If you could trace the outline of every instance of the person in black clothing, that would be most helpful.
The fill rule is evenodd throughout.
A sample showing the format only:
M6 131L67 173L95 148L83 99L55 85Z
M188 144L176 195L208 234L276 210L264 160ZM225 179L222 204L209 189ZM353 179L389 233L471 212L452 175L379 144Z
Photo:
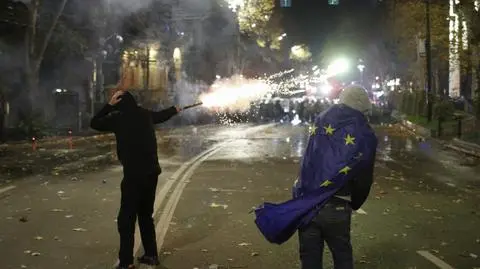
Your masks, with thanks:
M112 98L91 120L91 128L102 132L114 132L116 139L118 160L122 163L124 176L121 185L121 204L117 220L120 237L119 264L118 269L130 269L135 268L133 255L135 226L137 216L139 224L144 251L144 255L139 258L140 263L151 265L159 265L154 222L152 217L157 183L161 169L158 162L156 134L154 125L168 120L181 110L177 107L172 107L158 112L154 112L138 106L134 98L129 92L117 91Z

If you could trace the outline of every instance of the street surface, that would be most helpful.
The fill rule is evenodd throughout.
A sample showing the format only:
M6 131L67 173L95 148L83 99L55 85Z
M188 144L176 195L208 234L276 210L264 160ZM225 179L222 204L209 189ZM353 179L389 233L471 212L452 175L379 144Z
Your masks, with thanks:
M264 201L279 202L289 198L306 142L308 130L305 126L242 125L230 127L209 125L159 131L159 151L163 173L160 177L155 208L157 225L157 235L163 265L159 268L179 269L234 268L299 268L296 236L282 246L270 245L256 229L250 210ZM352 239L358 269L428 269L440 268L471 269L480 267L480 161L444 149L439 145L420 141L395 126L378 126L379 143L374 184L369 198L363 208L355 213L352 222ZM34 268L39 269L82 268L111 268L115 262L119 244L115 220L119 204L121 169L118 165L112 165L112 140L105 138L96 144L91 141L76 145L77 152L88 152L89 158L107 154L109 161L93 162L91 166L75 167L82 162L68 154L69 162L64 162L69 169L53 168L43 174L32 168L31 175L19 180L4 172L0 177L10 177L0 187L0 268ZM326 262L331 265L331 259L326 251ZM50 146L44 152L54 151L55 146ZM18 152L28 152L26 145ZM137 243L138 255L142 251ZM82 153L76 153L81 161Z

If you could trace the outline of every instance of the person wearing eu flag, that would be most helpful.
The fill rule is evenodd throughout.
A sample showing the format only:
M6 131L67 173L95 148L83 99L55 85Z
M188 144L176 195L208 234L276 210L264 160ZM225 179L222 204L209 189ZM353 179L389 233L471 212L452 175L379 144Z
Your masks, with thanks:
M293 193L293 199L279 204L265 203L255 210L256 218L255 223L267 240L272 243L281 244L286 242L298 229L302 269L323 269L323 253L325 241L330 249L333 256L335 269L353 269L353 257L350 236L351 212L360 208L368 197L373 180L373 172L376 153L377 139L373 130L370 126L366 115L371 111L371 104L366 90L358 86L351 86L344 89L340 94L339 104L332 106L317 117L313 126L310 127L310 138L302 161L299 178L294 184Z

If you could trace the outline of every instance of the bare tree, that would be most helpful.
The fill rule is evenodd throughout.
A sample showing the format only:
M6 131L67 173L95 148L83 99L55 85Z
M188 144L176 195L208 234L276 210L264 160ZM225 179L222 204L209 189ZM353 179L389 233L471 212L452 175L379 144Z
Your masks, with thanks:
M35 100L38 94L39 73L43 58L59 19L63 12L68 0L61 0L57 9L53 14L53 19L48 27L45 35L41 37L38 33L40 12L43 3L42 0L32 0L24 2L28 9L28 18L27 27L25 35L25 78L27 83L28 97L33 109L37 108Z

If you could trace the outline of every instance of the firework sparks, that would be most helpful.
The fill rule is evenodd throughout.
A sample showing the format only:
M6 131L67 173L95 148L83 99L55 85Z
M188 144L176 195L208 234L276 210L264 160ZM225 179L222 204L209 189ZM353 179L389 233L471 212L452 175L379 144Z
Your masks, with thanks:
M210 92L201 96L200 99L203 103L203 106L220 110L235 111L242 111L246 110L250 107L250 103L260 99L268 93L271 89L269 85L263 80L247 79L240 76L235 76L228 79L221 79L216 81L210 88Z

